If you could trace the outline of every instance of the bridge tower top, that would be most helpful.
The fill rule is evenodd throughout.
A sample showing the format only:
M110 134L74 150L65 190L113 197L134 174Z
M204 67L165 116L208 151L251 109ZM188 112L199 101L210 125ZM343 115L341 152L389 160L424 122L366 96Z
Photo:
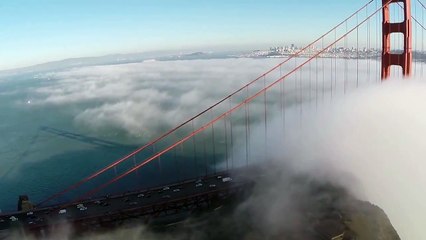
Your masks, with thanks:
M382 53L382 67L381 76L382 80L387 79L390 75L390 69L392 65L402 66L403 75L406 77L410 76L412 71L412 32L411 9L411 0L382 0L383 6L383 21L382 30L383 34L382 39L383 48ZM404 38L404 48L402 53L395 53L391 52L391 33L402 33ZM391 17L390 4L395 3L402 7L404 12L404 20L401 22L391 22Z

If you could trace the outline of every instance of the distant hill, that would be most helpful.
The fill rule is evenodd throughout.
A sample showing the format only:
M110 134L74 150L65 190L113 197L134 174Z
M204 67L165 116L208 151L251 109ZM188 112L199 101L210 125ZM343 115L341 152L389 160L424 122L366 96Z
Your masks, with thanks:
M50 62L21 68L0 71L0 78L14 75L31 74L52 71L62 70L79 67L122 64L135 63L151 60L163 61L180 60L208 59L229 58L237 52L192 52L188 53L172 52L168 52L156 52L140 53L122 54L104 55L106 56L93 57L73 58Z
M35 65L27 67L20 68L0 71L0 77L21 74L25 74L43 72L49 71L66 69L70 68L88 66L103 65L120 64L140 62L152 58L160 57L168 54L161 52L152 52L150 53L143 53L121 54L117 54L95 57L72 58Z

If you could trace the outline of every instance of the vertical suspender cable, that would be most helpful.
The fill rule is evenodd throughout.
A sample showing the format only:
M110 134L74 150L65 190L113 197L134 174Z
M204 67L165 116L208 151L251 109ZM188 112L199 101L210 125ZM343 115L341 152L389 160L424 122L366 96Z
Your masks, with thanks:
M322 61L322 77L323 75L322 80L322 100L324 100L325 94L325 68L324 57L323 53L321 53L322 57L321 55ZM324 48L324 37L322 40L322 51Z
M283 141L281 142L282 144L284 143L285 125L285 111L284 106L285 108L284 101L284 81L281 81L280 86L280 98L281 116L282 132L282 136L279 138ZM282 71L280 66L280 77L282 77Z
M316 64L315 68L316 72L316 77L315 82L316 80L315 87L315 96L316 104L315 102L316 109L317 111L318 105L318 84L319 80L318 71L318 57L316 57L315 60ZM315 51L317 51L316 48Z
M348 77L348 60L349 56L344 56L344 87L343 85L344 94L346 94L346 88ZM348 37L345 37L344 42L344 47L345 55L347 54L348 48ZM348 32L348 24L346 21L345 26L345 32Z
M232 117L232 113L231 111L229 115L230 123L230 139L231 155L231 168L234 169L234 154L233 137L233 130ZM232 109L232 98L229 98L229 109Z
M337 93L337 59L338 55L337 57L338 52L337 47L337 41L336 43L337 37L337 29L335 29L335 42L336 42L334 46L334 52L335 50L334 55L334 77L336 93Z
M367 37L366 35L367 41L367 49L366 53L367 63L367 81L370 82L370 20L368 20L367 25ZM366 9L366 16L368 16L369 15L368 6Z
M375 30L376 38L376 44L375 49L376 53L374 54L378 54L380 52L379 45L380 47L379 32L378 34L379 28L379 24L380 16L381 15L377 14L375 20L376 18L376 32ZM377 79L375 80L378 82L380 82L380 78L379 61L380 60L379 57L381 55L379 55L375 57L376 63L376 70L375 74ZM376 0L376 8L374 9L378 9L378 1L380 0Z
M135 167L137 165L136 156L135 154L133 157L133 166ZM139 170L138 171L137 169L136 174L139 174Z
M329 49L329 54L332 54L329 56L330 60L330 91L331 89L330 97L332 100L333 92L333 81L334 83L333 72L334 74L333 68L334 64L333 63L334 58L333 55L335 50L334 49ZM333 44L333 47L332 48L335 46Z
M298 82L300 95L299 99L300 113L300 120L302 120L301 116L303 112L303 93L304 95L302 83L303 76L302 74L303 68L298 71L300 75L299 78ZM298 72L294 73L297 74L297 73Z
M309 102L313 101L312 100L312 62L309 62Z
M229 168L229 162L228 145L228 139L227 124L227 120L229 117L230 116L226 116L225 118L224 116L224 126L225 142L225 151L226 165L226 169L228 172Z
M267 140L267 107L267 99L266 90L264 93L264 126L264 132L265 130L264 137L264 155L266 161L267 159ZM264 89L266 86L266 79L264 76Z
M216 146L215 135L215 131L214 124L211 125L212 135L212 142L213 158L214 171L215 175L217 173L216 158ZM212 114L212 111L211 112Z
M425 30L423 28L422 33L422 54L420 55L423 60L424 60L426 55L425 56L424 41L424 34ZM421 76L425 75L424 74L423 69L424 71L424 66L425 62L422 61L421 64ZM424 19L424 13L426 10L426 9L425 7L422 11L422 25L425 26ZM419 1L421 0L417 0Z
M245 133L246 151L246 166L248 166L249 160L249 119L248 108L248 104L245 104L244 109L245 107L245 127L246 135ZM248 91L248 87L247 90L247 96L249 96Z
M418 31L418 27L417 24L413 24L415 25L415 34L413 40L414 38L414 49L413 54L415 57L416 59L417 51L418 51L417 44ZM417 62L419 61L414 61L414 75L417 76L417 70L418 72L417 67L418 69L417 65ZM414 14L417 19L417 4L414 4Z
M177 176L181 175L180 174L180 170L177 158L177 148L174 148L173 152L175 153L173 153L174 157L175 169L177 172Z
M193 154L194 166L194 170L197 174L198 172L198 166L196 152L196 146L195 135L192 140L193 144ZM192 128L192 132L196 131L195 130L194 121L196 120L192 120L191 122Z
M359 25L356 29L357 41L357 46L356 51L357 51L356 70L357 68L356 77L356 86L358 89L359 83ZM356 16L357 25L359 24L358 13Z
M204 156L204 160L205 176L209 175L208 174L208 159L207 148L206 144L208 137L206 135L206 131L203 131L203 146Z

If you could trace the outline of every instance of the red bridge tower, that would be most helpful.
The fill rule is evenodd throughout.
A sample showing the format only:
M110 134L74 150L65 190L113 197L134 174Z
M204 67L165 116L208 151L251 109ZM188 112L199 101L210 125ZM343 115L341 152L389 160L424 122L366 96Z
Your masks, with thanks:
M383 24L382 28L383 36L382 42L383 46L382 55L382 70L381 74L382 80L387 79L390 75L390 69L392 65L397 65L402 67L403 76L407 77L411 75L412 69L412 32L411 9L411 0L382 0L383 6ZM404 50L402 54L391 53L391 37L390 39L392 33L402 33L404 36ZM403 7L404 15L404 21L397 23L392 23L390 19L390 3L397 3Z

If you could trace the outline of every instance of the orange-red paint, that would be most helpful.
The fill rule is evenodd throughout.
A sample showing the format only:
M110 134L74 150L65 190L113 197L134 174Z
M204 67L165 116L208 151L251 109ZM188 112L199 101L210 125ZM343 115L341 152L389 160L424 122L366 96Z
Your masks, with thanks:
M412 71L412 32L411 9L411 0L383 0L383 35L382 66L382 70L381 74L382 80L387 79L390 75L390 69L392 65L402 66L403 75L406 77L410 76ZM392 33L402 33L404 36L404 46L403 53L399 54L391 53L391 44L390 37ZM404 21L399 23L392 23L390 20L390 3L396 3L403 7L404 15Z

